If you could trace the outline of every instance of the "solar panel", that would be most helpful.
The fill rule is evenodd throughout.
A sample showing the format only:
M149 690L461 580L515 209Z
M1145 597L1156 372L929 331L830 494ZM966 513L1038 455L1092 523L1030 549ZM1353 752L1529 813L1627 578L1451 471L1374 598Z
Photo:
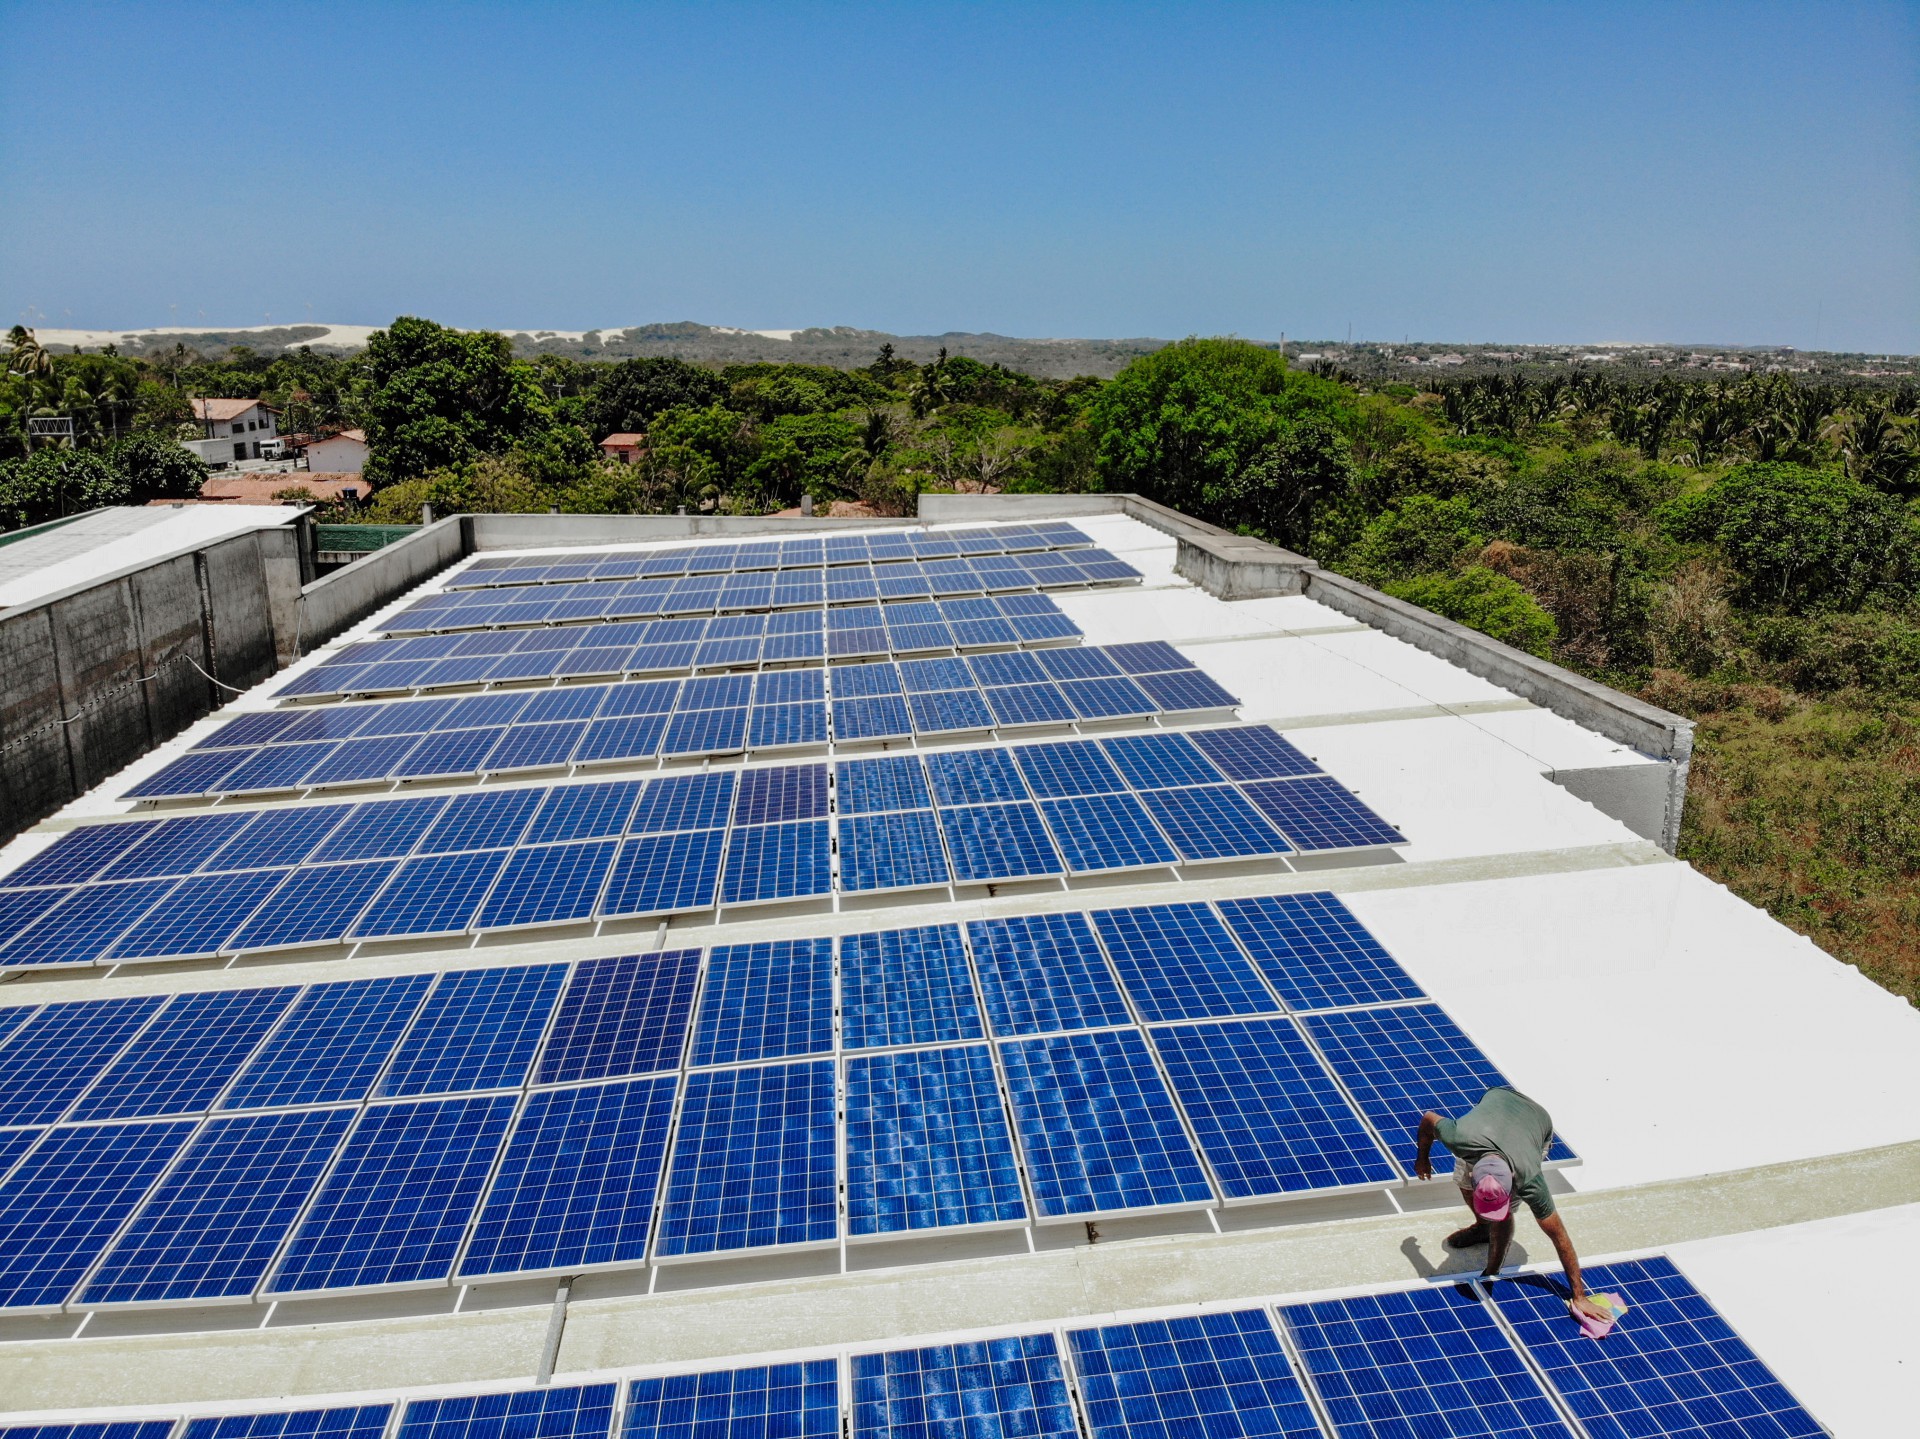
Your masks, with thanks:
M781 821L824 818L828 811L827 768L824 764L749 769L742 773L732 819L736 825L760 824Z
M432 982L431 974L413 974L311 986L288 1012L286 1018L246 1066L220 1103L221 1110L233 1110L358 1100L365 1098Z
M166 899L129 928L105 954L109 958L125 960L210 956L219 953L225 942L287 876L286 869L200 876L182 880Z
M949 882L950 874L938 827L930 809L843 817L837 823L839 854L839 886L844 893L861 893L943 886Z
M1143 790L1219 783L1223 777L1185 734L1159 733L1127 736L1101 741L1102 747L1132 786Z
M1193 668L1193 663L1171 645L1162 640L1106 647L1106 653L1124 673L1135 675L1169 672Z
M518 842L545 794L539 789L504 789L461 794L449 801L440 817L419 841L418 852L423 854L506 847Z
M1164 833L1189 862L1290 853L1291 848L1233 786L1222 784L1144 791L1140 798Z
M669 720L664 714L645 715L597 719L590 723L574 754L574 763L581 764L653 757L658 751Z
M1200 1434L1212 1439L1318 1439L1321 1431L1307 1395L1264 1313L1248 1310L1071 1331L1069 1335L1092 1439L1187 1439Z
M1308 1191L1391 1184L1400 1178L1290 1021L1270 1020L1157 1028L1149 1032L1202 1148L1228 1200L1267 1198Z
M252 1293L350 1125L355 1112L343 1108L217 1119L201 1130L87 1283L83 1300L95 1304L240 1298Z
M1052 1335L1044 1334L857 1356L852 1358L852 1433L855 1439L944 1439L958 1431L973 1439L1078 1439L1078 1429L1065 1376Z
M349 932L360 913L398 867L391 860L304 868L295 872L255 912L250 920L228 941L228 948L236 950L269 949L340 940Z
M1310 777L1293 780L1251 783L1244 786L1247 796L1302 852L1399 844L1406 838L1330 777Z
M539 1092L532 1096L508 1144L460 1267L463 1278L516 1273L575 1272L586 1267L639 1262L645 1255L677 1079L663 1077Z
M744 700L738 708L693 710L683 709L673 716L662 739L661 752L665 755L691 755L735 752L745 746L747 711Z
M717 891L724 830L710 829L630 839L622 845L600 902L599 915L603 918L672 913L713 907Z
M0 1184L0 1308L50 1308L63 1302L194 1130L194 1120L126 1123L51 1130Z
M25 930L43 914L76 892L75 888L62 887L0 892L0 945Z
M1251 725L1189 732L1189 737L1229 778L1238 781L1292 777L1317 773L1320 767L1274 730L1267 726Z
M1094 740L1071 740L1047 744L1030 744L1013 747L1011 754L1033 794L1043 799L1126 792L1127 784Z
M983 805L1004 799L1026 799L1027 786L1013 760L1004 749L957 749L926 756L927 782L933 786L933 797L943 805Z
M476 912L492 889L509 856L506 851L477 851L446 855L426 856L404 862L351 928L354 938L426 937L431 935L464 933L472 926Z
M323 805L261 811L250 823L202 866L203 873L297 865L307 860L328 834L352 812L351 805Z
M834 767L837 809L841 816L887 811L929 808L932 803L919 757L909 755L870 759L837 761Z
M721 890L721 903L728 905L760 903L828 894L831 890L831 839L826 819L736 827L731 832Z
M442 975L401 1044L378 1090L383 1097L406 1097L521 1086L547 1027L548 1018L567 975L564 964L544 964L452 972Z
M0 967L90 964L103 955L130 926L177 884L173 879L151 879L92 885L71 892L0 949Z
M548 791L521 841L527 845L617 837L625 832L627 819L643 786L638 780L602 784L558 786Z
M71 1121L201 1113L208 1108L299 992L292 987L216 991L176 996L88 1090L66 1117Z
M513 1393L412 1400L407 1404L396 1439L608 1439L616 1389L611 1383L572 1388L544 1387Z
M1375 1130L1385 1138L1402 1170L1411 1175L1416 1153L1414 1134L1422 1115L1429 1110L1457 1118L1478 1103L1487 1089L1509 1083L1492 1062L1436 1004L1304 1016L1301 1022ZM1573 1153L1556 1135L1548 1159L1572 1159Z
M636 1380L629 1387L622 1439L842 1439L837 1361L822 1360Z
M1130 1023L1131 1016L1084 914L1053 914L968 922L967 933L989 1021L996 1036L1028 1035Z
M925 734L958 733L991 729L995 722L993 713L978 689L959 691L939 691L915 694L908 697L908 706L916 732Z
M824 938L809 940L782 940L715 947L709 954L706 984L694 1030L691 1063L698 1065L728 1064L828 1052L833 1048L832 940Z
M74 1098L104 1070L165 1002L159 995L48 1004L24 1022L0 1050L0 1125L42 1124L58 1119L71 1105Z
M733 770L708 773L672 776L649 782L629 820L629 833L642 834L725 827L732 807L738 778Z
M912 732L911 718L903 697L896 695L867 698L834 698L832 705L832 725L835 739L844 742L874 739L904 737Z
M1126 794L1103 794L1044 801L1039 806L1069 871L1078 874L1176 864L1181 859L1137 798Z
M1008 1091L1034 1197L1043 1218L1073 1218L1212 1203L1214 1194L1140 1034L1128 1029L1003 1043Z
M983 693L1001 728L1067 723L1075 718L1075 711L1055 684L1048 682L1039 684L987 687Z
M70 830L10 873L0 877L0 887L8 888L76 883L91 879L129 849L150 837L161 823L156 821L132 821L116 823L89 825Z
M282 1294L432 1282L446 1279L518 1101L515 1095L379 1104L366 1110L345 1144L339 1160L290 1241L267 1291Z
M383 1439L391 1412L391 1405L376 1404L345 1408L202 1418L188 1421L182 1439Z
M1334 894L1321 892L1219 902L1219 908L1228 925L1290 1008L1303 1011L1424 998L1424 992Z
M848 699L877 697L902 693L901 679L897 667L890 663L877 663L838 665L832 667L829 673L834 697ZM830 613L845 614L845 610Z
M823 745L828 741L828 712L825 700L791 704L757 705L751 713L748 740L749 748L760 749Z
M1079 719L1103 719L1149 716L1157 712L1159 707L1148 693L1125 677L1060 681L1058 686Z
M585 961L574 967L541 1059L536 1081L543 1084L622 1077L678 1068L684 1048L701 954L698 948Z
M677 1131L655 1255L664 1258L792 1244L833 1242L837 1235L835 1164L834 1064L823 1060L808 1063L698 1072L689 1077Z
M1020 1222L1028 1216L990 1054L984 1044L961 1047L864 1056L847 1061L847 1211L849 1236L895 1235L935 1228Z
M1148 1022L1276 1012L1279 1006L1213 912L1203 904L1187 903L1098 911L1091 918L1138 1013Z
M1166 674L1136 676L1135 681L1152 699L1161 711L1167 713L1204 713L1237 708L1241 700L1210 677L1196 669Z
M594 915L604 883L615 860L618 842L610 839L569 844L522 848L513 852L474 924L480 930L586 921Z
M432 829L449 802L443 797L421 797L354 806L348 818L325 839L310 858L315 862L403 857L411 852L423 836Z
M981 1021L959 928L951 924L844 936L840 945L842 1044L848 1049L954 1042L982 1037Z
M1064 868L1035 807L1031 802L976 805L942 809L938 814L956 882L983 883L1061 874Z
M1554 1279L1534 1275L1489 1285L1488 1293L1523 1345L1589 1435L1597 1439L1628 1439L1642 1435L1683 1436L1764 1435L1787 1439L1818 1439L1827 1432L1800 1404L1714 1307L1665 1256L1588 1268L1583 1275L1591 1292L1619 1293L1631 1316L1597 1344L1568 1319L1566 1290Z
M1290 1306L1280 1312L1334 1426L1343 1439L1385 1439L1413 1434L1441 1439L1517 1439L1520 1435L1567 1439L1568 1431L1521 1358L1468 1287L1446 1285Z

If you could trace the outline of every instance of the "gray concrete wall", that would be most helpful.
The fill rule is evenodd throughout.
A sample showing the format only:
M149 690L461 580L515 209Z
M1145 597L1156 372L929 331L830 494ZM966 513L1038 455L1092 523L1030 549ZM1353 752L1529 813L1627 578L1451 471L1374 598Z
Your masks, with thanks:
M498 514L465 516L472 550L586 546L696 538L723 539L778 533L784 535L871 527L875 520L808 517L671 515Z
M467 517L454 517L435 522L300 589L295 606L293 633L297 642L292 646L289 661L344 632L422 581L462 559L470 550Z
M1300 594L1422 649L1593 731L1659 761L1660 819L1652 826L1647 809L1648 781L1594 780L1549 776L1672 852L1677 850L1694 730L1692 722L1350 579L1321 569L1310 558L1197 521L1134 494L1098 495L922 495L921 517L938 521L1011 520L1119 513L1157 528L1177 539L1176 573L1224 600Z
M0 838L17 833L96 785L241 691L272 675L290 655L299 593L298 540L291 528L250 532L67 590L0 617Z

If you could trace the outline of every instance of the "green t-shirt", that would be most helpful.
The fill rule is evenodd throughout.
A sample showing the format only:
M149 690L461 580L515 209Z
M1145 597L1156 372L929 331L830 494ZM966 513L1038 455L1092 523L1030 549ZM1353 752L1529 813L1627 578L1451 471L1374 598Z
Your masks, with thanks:
M1514 1172L1514 1191L1538 1220L1555 1213L1555 1205L1541 1167L1553 1133L1552 1119L1540 1105L1511 1087L1491 1088L1477 1105L1459 1120L1440 1119L1436 1135L1447 1149L1470 1166L1489 1153L1499 1153Z

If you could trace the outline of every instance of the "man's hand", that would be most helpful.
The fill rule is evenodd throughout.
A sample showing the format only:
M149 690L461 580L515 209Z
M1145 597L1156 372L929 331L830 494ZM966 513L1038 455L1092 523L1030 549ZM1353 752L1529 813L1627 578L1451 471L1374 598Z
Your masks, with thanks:
M1574 1297L1569 1300L1569 1309L1577 1319L1584 1317L1605 1323L1611 1316L1608 1311L1583 1293Z
M1417 1177L1422 1180L1427 1180L1432 1177L1433 1169L1429 1153L1424 1151L1418 1154L1415 1164L1415 1172Z

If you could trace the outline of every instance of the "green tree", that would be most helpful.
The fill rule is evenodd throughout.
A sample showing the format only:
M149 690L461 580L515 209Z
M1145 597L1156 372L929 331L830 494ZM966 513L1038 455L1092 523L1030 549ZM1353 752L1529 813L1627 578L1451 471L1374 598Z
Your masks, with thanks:
M1349 442L1324 415L1307 411L1285 420L1275 436L1231 481L1230 511L1236 524L1248 527L1284 547L1303 552L1313 547L1315 513L1321 505L1344 494L1352 484L1353 472Z
M105 453L107 461L119 475L126 489L125 503L140 504L159 499L187 499L197 497L208 475L208 467L199 457L171 438L147 434L128 436L109 446Z
M730 386L715 371L672 358L648 357L623 361L606 370L587 399L588 426L597 441L612 433L646 433L657 415L675 408L701 409L728 399Z
M365 357L368 385L364 416L370 451L365 477L374 487L466 463L504 450L534 426L543 406L534 372L513 362L507 338L488 332L464 333L413 317L403 317L370 338Z
M1423 494L1409 494L1370 521L1339 567L1342 572L1376 586L1416 576L1449 572L1464 555L1480 551L1486 538L1478 529L1470 502L1463 495L1443 499Z
M1515 581L1481 566L1472 566L1458 574L1421 576L1387 585L1386 593L1472 628L1523 651L1542 658L1549 658L1556 633L1554 619Z
M97 451L47 447L25 456L0 462L0 529L12 529L105 506L127 503L129 493L126 476Z

